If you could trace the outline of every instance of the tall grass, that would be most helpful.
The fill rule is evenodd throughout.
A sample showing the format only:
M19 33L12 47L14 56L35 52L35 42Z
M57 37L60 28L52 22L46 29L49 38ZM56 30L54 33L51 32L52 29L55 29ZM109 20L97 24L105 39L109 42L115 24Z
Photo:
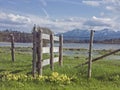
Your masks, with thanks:
M31 81L22 82L14 81L2 81L0 76L0 90L120 90L120 60L105 60L105 59L98 61L94 62L92 68L92 77L91 79L87 79L87 65L76 68L74 67L77 65L81 63L86 61L84 56L80 56L80 58L77 58L73 56L64 56L63 59L63 66L61 67L57 64L59 63L55 63L54 72L58 72L60 74L66 74L67 76L77 78L72 83L67 85L55 84L51 83L46 81L47 82ZM31 48L17 48L16 51L15 56L15 60L14 64L11 60L10 52L10 48L0 48L0 74L4 73L5 72L9 72L13 74L31 74L32 66L32 53ZM53 71L50 70L49 65L44 67L43 68L43 75L49 76ZM48 54L47 59L49 56ZM44 58L46 58L45 55Z

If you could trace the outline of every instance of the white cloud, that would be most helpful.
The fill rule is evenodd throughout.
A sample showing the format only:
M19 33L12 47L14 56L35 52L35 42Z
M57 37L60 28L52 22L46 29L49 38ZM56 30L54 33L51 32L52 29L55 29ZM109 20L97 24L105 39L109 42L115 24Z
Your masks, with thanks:
M114 11L115 12L119 12L120 10L120 0L83 0L82 2L87 5L94 6L101 6L101 7L106 9L107 10Z
M95 16L91 17L93 18L93 20L97 21L106 22L107 23L111 21L111 19L109 18L98 18Z
M12 20L10 21L22 23L26 23L27 24L31 22L30 18L23 16L11 14L8 14L8 18Z
M77 28L82 29L89 29L92 25L94 28L95 29L111 28L115 28L117 29L120 28L116 25L120 25L114 21L116 21L116 17L115 19L107 18L99 18L95 16L94 16L90 19L82 18L78 17L74 17L60 18L53 19L53 18L42 17L34 15L27 15L28 17L23 16L19 15L11 14L13 13L9 14L5 13L1 13L0 16L0 27L5 28L11 29L10 28L17 30L15 29L22 29L23 31L26 30L30 31L32 30L32 26L35 24L36 24L42 27L46 27L49 28L56 33L61 32L63 32Z
M14 29L12 28L16 29L14 28L19 29L24 29L25 31L25 28L29 28L29 26L31 23L31 21L29 17L24 16L16 14L10 13L0 12L0 28L9 29Z
M106 6L106 9L109 10L114 11L114 7L112 6Z
M78 28L82 29L83 27L83 23L85 22L85 18L74 17L62 18L55 18L57 19L50 18L42 17L31 15L28 16L30 17L32 22L35 24L40 25L42 27L47 27L51 29L52 31L57 32L63 32L74 29L74 28Z
M120 12L120 6L106 6L106 10L112 11L114 13L120 13L119 10Z
M120 22L120 21L118 21L118 19L119 15L117 18L101 17L98 17L94 16L91 18L90 19L78 17L74 17L60 18L53 18L55 19L48 17L50 18L44 17L33 15L28 15L24 16L16 14L10 13L5 13L1 12L0 15L0 27L10 29L12 28L16 29L14 30L19 29L23 31L27 30L25 31L31 31L34 24L36 24L42 27L46 27L49 28L56 33L61 32L63 32L77 28L82 29L88 29L92 26L93 26L95 30L96 29L98 30L106 28L110 28L115 30L116 29L120 29L120 24L118 22Z
M93 0L89 1L84 0L84 1L81 2L87 5L94 6L99 6L100 5L100 1L91 1Z
M31 23L31 22L30 18L23 16L17 14L17 15L11 13L7 14L9 13L0 12L0 20L3 20L1 21L5 20L6 21L10 21L16 23L22 23L20 24L25 23L23 24Z
M105 9L111 12L109 15L109 17L110 17L112 21L111 24L111 28L115 30L116 28L116 30L120 30L120 26L119 28L120 24L119 25L120 21L120 15L119 17L120 11L120 0L105 0L104 3L106 6L105 8L107 8Z
M104 0L101 2L101 6L105 7L105 9L110 11L119 13L120 9L120 0Z
M117 20L116 18L107 18L109 17L105 18L107 17L101 18L102 17L99 18L95 16L94 15L91 19L85 20L87 21L83 24L90 27L91 26L95 28L93 29L100 30L106 28L116 30L120 30L120 26L119 28L120 25Z
M104 10L104 14L103 12L100 13L100 17L99 18L94 16L92 17L93 18L88 20L84 23L87 25L92 25L98 28L98 27L101 28L107 28L105 27L110 28L114 30L120 30L120 26L119 28L120 24L119 25L120 21L120 15L119 17L120 11L120 0L98 0L100 1L96 0L83 0L83 2L84 4L94 6L94 5L98 6Z

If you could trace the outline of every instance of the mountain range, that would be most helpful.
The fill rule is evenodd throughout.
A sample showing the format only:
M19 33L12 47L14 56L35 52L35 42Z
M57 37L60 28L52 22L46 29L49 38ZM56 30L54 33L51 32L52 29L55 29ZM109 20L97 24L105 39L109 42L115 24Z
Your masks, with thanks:
M77 41L75 42L82 41L89 41L90 35L90 30L85 30L77 29L73 29L75 30L68 31L64 33L62 33L64 38L64 41ZM94 40L97 41L101 41L115 39L120 39L120 31L116 31L108 29L102 29L104 30L95 31L94 34Z

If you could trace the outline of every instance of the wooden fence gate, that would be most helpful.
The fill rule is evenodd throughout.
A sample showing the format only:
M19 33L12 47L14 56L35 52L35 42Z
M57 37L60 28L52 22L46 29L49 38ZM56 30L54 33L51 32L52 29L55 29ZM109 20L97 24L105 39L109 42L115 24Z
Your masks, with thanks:
M42 75L42 68L43 66L51 64L50 65L50 69L53 70L54 70L54 62L59 62L59 65L62 66L63 64L62 54L63 50L62 47L63 49L63 37L61 34L58 38L56 35L55 37L53 33L49 35L50 34L46 34L42 33L42 29L38 27L34 26L33 31L33 57L32 66L33 64L32 69L32 73L34 77L37 70L38 74L38 75ZM43 47L43 38L45 41L45 39L50 41L50 46L48 47ZM44 53L50 53L50 57L49 59L43 60L43 57L42 57ZM59 43L59 47L54 47L54 41L58 41ZM59 53L58 57L54 58L54 53L57 52Z

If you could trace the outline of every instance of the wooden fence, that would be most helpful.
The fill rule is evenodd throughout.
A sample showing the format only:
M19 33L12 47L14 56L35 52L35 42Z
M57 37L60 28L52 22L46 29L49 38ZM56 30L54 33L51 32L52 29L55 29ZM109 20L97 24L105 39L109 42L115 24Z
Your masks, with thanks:
M116 53L120 51L120 49L118 49L108 53L96 58L92 59L92 52L93 42L94 32L95 31L91 30L90 37L89 50L89 57L87 62L86 60L86 62L81 64L77 66L75 66L75 68L88 64L88 74L87 72L88 78L91 78L92 68L92 62L94 62L98 60L101 60L103 58Z
M49 35L48 34L44 34L42 31L42 28L41 30L38 26L38 28L35 26L34 25L33 32L33 53L32 68L32 74L34 78L36 71L38 72L38 75L42 75L42 70L43 66L49 65L50 63L50 69L53 70L54 70L54 64L55 62L59 62L59 65L62 66L63 64L62 51L63 53L63 37L61 34L58 38L56 35L55 37L53 33ZM92 62L96 61L108 56L118 52L120 51L120 49L118 49L109 53L106 54L99 57L95 58L92 59L92 54L93 40L94 32L92 29L90 35L89 51L89 56L88 61L84 63L77 66L75 67L77 67L88 64L88 74L87 72L88 78L91 78L92 66ZM11 54L13 63L15 61L15 57L14 53L15 49L14 44L14 38L13 34L9 35L11 36ZM50 47L43 47L43 39L49 40L50 42ZM50 58L45 60L43 60L43 57L42 57L44 53L48 53L50 54ZM59 47L54 47L54 41L58 41L59 43ZM59 53L58 57L55 58L54 55L55 52L58 52Z
M59 62L59 65L62 66L63 64L62 56L63 48L62 50L63 44L63 37L61 34L58 38L56 35L55 37L53 33L49 35L47 34L42 33L42 29L38 28L35 26L34 25L33 32L33 63L32 72L34 77L37 70L38 74L38 75L42 75L42 67L50 64L50 69L53 70L54 70L54 64L55 62ZM45 39L50 41L50 47L43 47L43 38L45 41ZM48 53L50 54L50 58L45 60L43 60L43 57L42 57L44 53ZM54 47L54 41L58 41L59 43L59 47ZM55 52L59 52L58 58L57 56L55 59L54 54Z

